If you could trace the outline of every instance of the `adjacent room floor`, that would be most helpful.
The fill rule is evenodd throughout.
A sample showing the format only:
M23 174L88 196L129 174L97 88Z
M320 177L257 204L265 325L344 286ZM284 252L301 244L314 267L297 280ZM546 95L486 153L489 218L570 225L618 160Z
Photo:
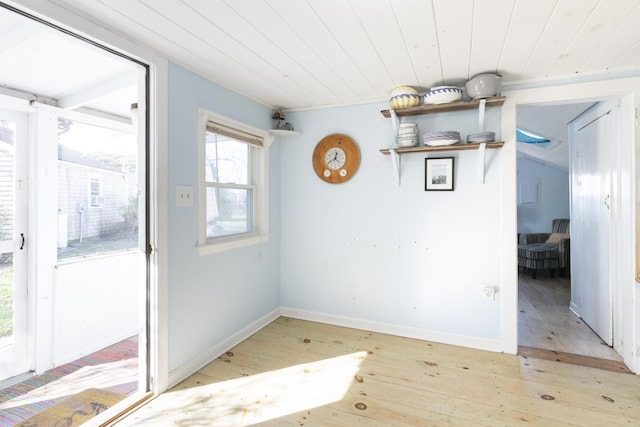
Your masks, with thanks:
M538 349L548 351L546 356L556 359L559 354L574 360L573 362L586 364L599 363L596 359L618 362L609 366L624 366L622 356L600 339L598 335L574 313L570 309L570 279L562 277L551 278L545 274L540 274L533 280L529 274L519 273L519 308L518 334L520 350L519 354L532 354L524 349ZM571 357L567 355L577 355L586 357ZM538 351L537 356L544 355Z

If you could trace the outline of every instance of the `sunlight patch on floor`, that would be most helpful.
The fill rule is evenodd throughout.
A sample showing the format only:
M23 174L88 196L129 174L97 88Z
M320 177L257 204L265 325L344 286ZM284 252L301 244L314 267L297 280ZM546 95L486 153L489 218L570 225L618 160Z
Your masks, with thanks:
M336 402L341 400L355 381L360 365L367 355L366 350L355 353L231 380L175 391L170 391L161 395L143 408L126 419L122 425L148 426L173 425L208 426L243 426L262 422Z
M36 403L40 401L55 399L70 396L81 392L90 388L106 388L137 380L138 370L137 358L133 358L120 361L84 367L59 379L37 388L23 395L14 398L0 404L0 410Z

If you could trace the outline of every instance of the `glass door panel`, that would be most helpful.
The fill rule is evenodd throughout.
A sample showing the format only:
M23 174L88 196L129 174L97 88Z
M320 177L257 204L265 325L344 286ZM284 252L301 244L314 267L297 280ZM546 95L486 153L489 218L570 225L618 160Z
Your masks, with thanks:
M26 169L27 118L25 114L0 110L0 381L25 372L29 369L29 359L27 353L27 330L26 233L27 216L26 211L26 196L27 188L25 175Z

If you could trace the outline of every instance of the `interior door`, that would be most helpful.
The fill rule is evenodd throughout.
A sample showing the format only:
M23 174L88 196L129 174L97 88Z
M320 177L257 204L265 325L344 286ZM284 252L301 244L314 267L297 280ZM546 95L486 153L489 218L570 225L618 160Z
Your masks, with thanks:
M613 344L612 271L611 266L611 178L610 153L615 143L613 123L616 117L617 105L612 101L597 104L577 118L571 125L572 151L571 244L572 284L572 309L609 345Z
M28 341L27 316L27 225L27 141L27 114L0 109L0 381L25 372L29 369L30 361L27 350Z

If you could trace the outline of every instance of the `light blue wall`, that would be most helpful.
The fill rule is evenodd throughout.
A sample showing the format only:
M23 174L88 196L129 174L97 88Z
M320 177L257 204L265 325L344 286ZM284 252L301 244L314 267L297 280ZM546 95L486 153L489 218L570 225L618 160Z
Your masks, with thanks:
M169 371L174 370L207 352L217 344L279 306L280 262L280 198L279 147L277 142L271 146L271 181L270 196L271 238L264 244L213 255L199 256L195 249L198 237L198 161L197 114L200 107L262 129L271 128L271 112L269 108L241 96L171 63L169 69L169 147L168 152L169 250ZM196 197L193 207L175 207L175 185L193 186Z
M421 329L437 336L459 336L493 340L501 339L501 309L499 296L493 301L482 300L481 287L488 284L500 289L500 168L501 150L487 150L486 184L479 183L478 150L431 153L430 157L455 157L455 192L424 192L425 152L402 156L402 185L397 184L390 157L380 154L379 149L391 146L393 140L390 120L383 117L379 111L388 107L385 103L287 113L287 119L304 135L289 139L281 146L282 200L282 305L294 309ZM359 144L362 159L359 171L349 182L335 185L327 184L318 178L312 168L312 153L316 144L325 136L332 133L346 133ZM418 122L423 130L458 130L464 135L478 131L478 114L475 110L405 118ZM487 112L486 130L500 132L500 109L490 108Z
M570 212L570 206L569 177L568 173L555 168L550 167L531 159L520 157L517 160L517 170L518 188L523 184L538 184L539 203L532 205L518 205L518 233L551 232L553 219L560 218L569 218Z

